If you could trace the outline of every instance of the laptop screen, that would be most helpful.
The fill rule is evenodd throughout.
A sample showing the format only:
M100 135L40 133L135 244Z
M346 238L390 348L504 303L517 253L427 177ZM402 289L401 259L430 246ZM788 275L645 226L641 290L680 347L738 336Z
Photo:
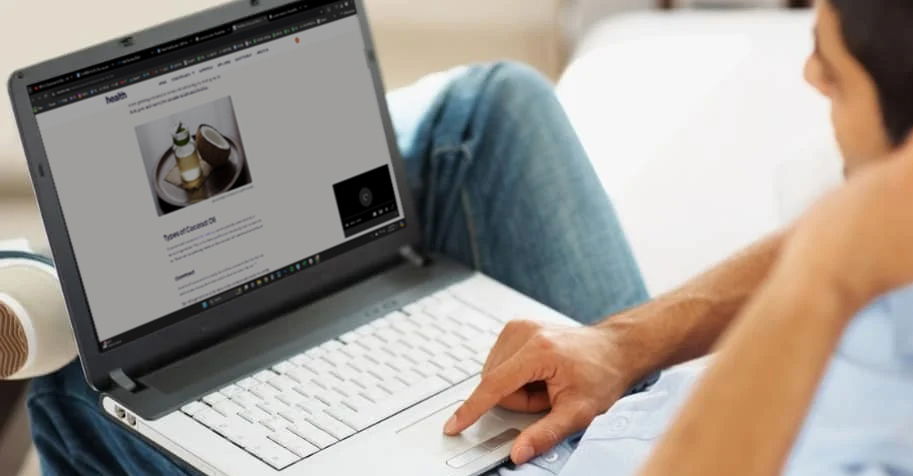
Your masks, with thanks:
M331 266L334 257L406 227L380 111L354 2L344 1L295 3L29 86L31 98L101 349L107 350L315 267Z

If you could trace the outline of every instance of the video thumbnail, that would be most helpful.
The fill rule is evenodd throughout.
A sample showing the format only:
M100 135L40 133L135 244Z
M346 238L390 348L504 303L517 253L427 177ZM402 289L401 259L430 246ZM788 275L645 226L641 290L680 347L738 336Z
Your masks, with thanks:
M389 166L385 165L333 185L335 195L345 237L349 237L399 216Z

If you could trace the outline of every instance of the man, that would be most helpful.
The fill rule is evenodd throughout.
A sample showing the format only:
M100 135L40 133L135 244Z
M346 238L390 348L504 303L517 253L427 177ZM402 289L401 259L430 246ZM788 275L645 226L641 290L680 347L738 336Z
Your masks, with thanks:
M858 313L830 364L821 388L814 394L820 378L850 318L877 296L913 281L913 213L908 205L913 188L913 144L893 157L880 160L902 144L913 126L913 48L909 48L913 23L913 3L903 0L833 0L818 2L815 52L806 65L807 80L831 100L833 121L851 181L792 228L753 247L674 292L591 327L576 329L546 328L528 320L508 325L485 364L482 383L445 426L446 434L459 433L495 404L522 411L550 411L516 440L511 453L514 462L523 463L591 424L584 436L572 439L517 473L583 475L610 470L610 474L632 474L646 462L641 474L778 474L784 467L791 474L913 474L913 288L891 294ZM616 401L629 385L650 372L705 354L727 327L717 358L686 405L685 400L699 373L692 368L673 371L648 392ZM685 406L655 450L652 445ZM815 401L808 419L804 418L814 395Z
M903 213L904 185L913 182L910 157L898 156L858 174L869 158L885 157L913 126L913 107L903 107L908 67L883 71L871 66L885 51L896 64L895 53L913 19L913 7L904 0L834 0L819 6L818 49L809 62L808 78L833 100L836 129L851 173L859 176L792 230L768 239L668 295L590 327L546 329L530 321L510 324L486 362L483 382L447 425L447 433L460 432L496 403L521 411L551 411L515 441L511 457L526 474L628 474L639 469L695 379L694 373L674 371L662 377L649 391L618 400L631 386L656 370L707 353L740 311L743 315L727 336L714 366L644 469L649 474L767 474L778 471L801 422L823 366L845 322L866 300L913 279L913 265L902 247L913 235L897 228L913 220ZM547 84L527 70L507 65L461 70L390 101L398 136L421 208L429 244L582 321L613 314L645 299L643 286L611 208ZM35 383L29 400L35 437L45 471L51 474L173 473L183 471L174 462L102 417L75 364ZM860 452L834 454L829 424L842 414L816 407L803 431L824 438L824 453L815 453L816 439L801 440L797 452L807 447L829 474L868 469ZM862 442L886 446L884 465L913 473L905 457L913 452L871 427L868 435L851 434L850 448ZM881 325L893 323L884 305L871 307L861 345L885 336ZM896 393L885 392L886 411L896 421L913 421ZM839 375L820 391L855 398L860 394ZM877 390L885 386L881 374L853 368ZM864 424L879 408L853 408ZM890 391L903 391L910 382L899 377ZM804 475L818 470L808 465L789 467ZM562 441L591 424L585 436ZM532 459L560 442L557 451ZM893 363L894 354L886 351L882 360ZM836 225L845 227L847 234L832 233ZM415 96L431 90L425 101Z

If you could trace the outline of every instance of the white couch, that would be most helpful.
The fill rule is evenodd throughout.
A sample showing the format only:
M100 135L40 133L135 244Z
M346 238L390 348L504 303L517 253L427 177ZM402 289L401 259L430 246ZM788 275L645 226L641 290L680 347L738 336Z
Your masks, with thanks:
M560 96L620 216L652 294L665 291L794 217L827 186L839 181L841 166L828 118L827 104L802 78L803 61L812 48L812 13L780 10L703 11L647 12L616 16L598 25L586 36L558 86Z

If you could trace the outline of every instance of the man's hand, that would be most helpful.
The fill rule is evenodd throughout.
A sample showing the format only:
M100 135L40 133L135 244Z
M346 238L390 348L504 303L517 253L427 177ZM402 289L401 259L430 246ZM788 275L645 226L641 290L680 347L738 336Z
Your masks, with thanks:
M586 427L595 417L608 409L637 378L623 369L622 347L617 345L610 329L595 327L547 327L532 321L521 320L508 323L488 357L483 370L481 383L446 424L444 431L449 435L458 434L479 419L483 414L496 405L512 410L534 413L551 409L548 414L519 435L511 451L511 458L514 463L521 464L552 448L568 436Z

